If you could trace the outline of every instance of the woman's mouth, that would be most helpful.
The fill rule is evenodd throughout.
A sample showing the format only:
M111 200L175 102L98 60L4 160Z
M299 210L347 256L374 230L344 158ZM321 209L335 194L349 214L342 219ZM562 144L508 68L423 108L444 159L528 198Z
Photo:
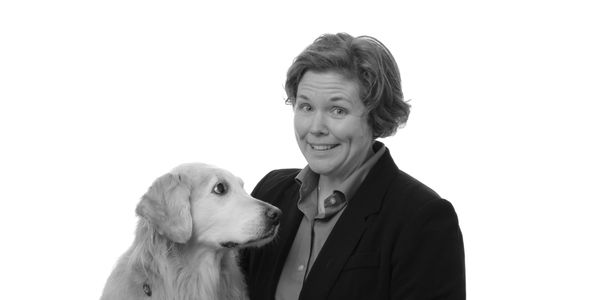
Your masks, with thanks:
M338 146L340 144L309 144L310 148L313 150L319 151L323 151L330 150Z

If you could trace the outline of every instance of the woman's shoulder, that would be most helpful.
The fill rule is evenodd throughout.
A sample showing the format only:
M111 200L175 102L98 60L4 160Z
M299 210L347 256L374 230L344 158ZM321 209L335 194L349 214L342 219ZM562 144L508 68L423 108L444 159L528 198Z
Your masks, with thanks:
M425 208L434 208L445 209L451 211L454 209L449 201L442 197L433 189L416 178L401 170L399 170L396 177L395 177L390 185L391 187L388 192L388 197L394 200L389 203L392 206L397 206L397 209L408 214L418 211Z
M275 189L286 189L290 185L296 183L295 178L301 169L289 168L287 169L280 169L272 170L261 179L255 187L251 195L262 194L269 192Z
M440 198L440 195L434 190L414 177L407 173L399 169L398 171L398 175L395 177L393 186L399 187L399 190L412 196L417 196L425 198Z
M276 185L286 181L294 181L296 177L300 171L300 169L294 168L289 168L285 169L279 169L273 170L264 176L260 183L265 184L272 184Z
M375 195L382 195L383 209L398 214L405 214L409 215L423 207L429 204L433 206L438 205L445 205L449 202L444 199L433 189L399 167L392 158L388 149L385 153L371 170L364 184L363 188L368 194Z

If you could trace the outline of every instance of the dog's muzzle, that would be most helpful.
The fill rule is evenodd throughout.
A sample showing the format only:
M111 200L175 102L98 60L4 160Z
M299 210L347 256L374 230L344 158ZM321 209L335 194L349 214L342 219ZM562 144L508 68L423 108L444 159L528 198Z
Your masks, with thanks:
M273 206L269 206L264 210L265 217L265 221L266 225L262 235L256 238L246 242L242 244L241 243L229 241L220 243L220 246L226 248L235 248L241 245L245 245L250 244L266 239L270 238L277 233L278 226L280 222L280 217L282 213L281 210Z

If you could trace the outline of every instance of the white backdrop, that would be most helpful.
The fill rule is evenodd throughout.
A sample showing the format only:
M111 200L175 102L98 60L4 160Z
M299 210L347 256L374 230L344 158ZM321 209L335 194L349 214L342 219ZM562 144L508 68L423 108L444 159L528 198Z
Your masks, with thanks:
M285 2L240 1L206 4L195 1L9 1L0 2L0 187L2 192L0 266L0 299L97 299L117 258L131 245L136 222L135 205L154 179L181 162L200 161L225 167L245 180L248 192L271 168L302 167L305 163L294 141L291 109L284 104L284 78L292 59L320 34L344 31L354 35L369 34L383 41L395 55L401 71L406 98L411 99L412 114L408 124L393 137L381 140L389 147L399 167L427 184L453 203L458 212L465 241L469 299L598 299L595 285L598 280L597 162L596 155L598 58L596 10L586 1L311 1Z

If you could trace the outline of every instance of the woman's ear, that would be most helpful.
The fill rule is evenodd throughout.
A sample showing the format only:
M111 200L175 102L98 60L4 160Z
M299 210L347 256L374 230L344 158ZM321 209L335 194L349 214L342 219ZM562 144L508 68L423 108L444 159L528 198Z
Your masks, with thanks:
M190 208L190 199L191 191L190 186L186 183L182 175L176 175L168 173L156 179L150 188L142 198L136 209L136 213L150 222L160 234L164 236L168 239L177 243L185 243L191 238L192 230L192 220Z

